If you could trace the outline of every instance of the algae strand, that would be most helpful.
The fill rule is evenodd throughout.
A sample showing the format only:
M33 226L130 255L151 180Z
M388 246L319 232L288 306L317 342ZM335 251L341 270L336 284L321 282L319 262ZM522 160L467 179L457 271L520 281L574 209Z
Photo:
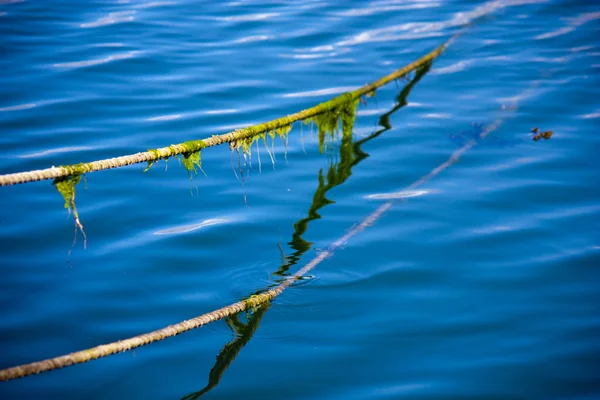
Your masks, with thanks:
M81 174L73 175L54 179L53 184L64 200L64 208L67 208L69 213L73 212L75 228L75 232L73 244L69 253L69 255L76 242L77 236L77 230L81 231L84 241L84 249L87 245L87 237L85 233L84 228L80 220L76 205L75 199L76 191L75 187L81 181Z

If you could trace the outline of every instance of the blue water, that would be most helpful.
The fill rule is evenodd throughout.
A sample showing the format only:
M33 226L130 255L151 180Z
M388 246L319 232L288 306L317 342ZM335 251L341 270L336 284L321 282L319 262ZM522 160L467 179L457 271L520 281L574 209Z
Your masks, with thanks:
M113 157L205 137L291 113L372 81L422 56L461 30L462 34L397 104L405 80L389 84L359 106L352 140L336 138L321 155L315 127L294 125L287 147L277 138L274 168L264 146L244 170L241 182L237 154L224 145L202 151L203 174L191 180L177 160L161 161L144 173L144 164L90 174L77 186L76 204L87 238L86 249L80 232L73 248L74 222L50 181L0 188L0 369L30 362L149 332L237 301L273 285L287 273L293 273L404 188L428 174L474 138L478 143L417 189L419 195L393 200L392 208L267 306L136 350L84 364L0 384L1 399L179 399L203 390L206 399L362 399L431 398L462 399L591 399L600 397L600 40L600 7L592 1L475 1L422 0L230 2L166 1L0 1L0 174ZM554 132L549 140L532 141L533 127ZM497 127L482 141L479 134L492 124Z

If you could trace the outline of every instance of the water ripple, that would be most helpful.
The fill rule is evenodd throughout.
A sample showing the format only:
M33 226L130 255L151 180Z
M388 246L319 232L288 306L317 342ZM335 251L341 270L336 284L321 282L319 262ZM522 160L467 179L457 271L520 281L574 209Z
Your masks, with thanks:
M562 35L572 32L577 28L589 22L600 18L600 12L592 12L588 13L584 13L576 17L568 19L570 25L546 33L535 36L535 39L541 40L551 38Z
M367 5L365 5L361 8L356 8L348 10L336 12L332 12L331 15L342 17L346 17L367 16L380 13L387 13L392 11L415 10L439 7L443 4L432 0L427 2L416 2L412 4L391 5L387 5L386 2L372 2Z
M222 224L230 222L229 220L222 218L211 218L198 223L173 227L172 228L164 229L157 231L152 234L157 235L168 235L186 233L190 232L207 227L215 225Z
M24 104L0 108L0 112L19 111L33 108L37 106L35 103L26 103L28 104Z
M462 71L466 70L468 66L472 64L475 60L463 60L448 66L433 69L430 73L432 75L440 75L451 74Z
M577 118L582 119L593 119L600 118L600 109L599 111L591 113L579 115Z
M168 6L172 6L177 4L176 2L166 1L157 1L153 2L145 3L135 5L134 7L138 9L145 9L161 7Z
M181 118L182 115L180 114L167 114L169 115L164 115L153 117L148 118L147 121L168 121L175 120Z
M287 93L279 96L285 98L299 98L312 97L316 97L335 94L339 94L355 90L356 87L345 86L347 87L335 87L310 91L297 92L291 93Z
M83 151L93 149L89 146L68 146L66 147L55 148L32 153L25 154L17 156L20 158L33 158L42 157L47 155L65 153L77 151Z
M444 31L450 28L454 28L464 26L469 24L473 21L495 12L506 7L545 2L544 0L514 0L512 1L489 1L477 7L473 11L455 13L452 18L445 21L437 22L412 22L381 28L365 31L346 40L338 42L336 46L350 46L369 43L378 42L432 37L444 35Z
M115 61L128 59L133 58L141 53L138 51L129 51L129 52L110 55L102 58L71 62L53 64L54 67L59 68L71 69L88 67L103 64L109 63Z
M133 21L136 11L123 11L111 13L107 16L100 18L96 21L85 23L80 24L80 28L94 28L121 23Z
M282 15L279 13L258 13L256 14L249 14L233 16L221 17L215 17L214 19L219 21L234 22L243 22L262 21L275 18Z

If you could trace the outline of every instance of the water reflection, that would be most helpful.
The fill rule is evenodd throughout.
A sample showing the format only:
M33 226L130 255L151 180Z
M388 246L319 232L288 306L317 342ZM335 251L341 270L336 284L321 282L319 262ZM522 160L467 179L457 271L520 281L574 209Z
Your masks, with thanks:
M282 250L281 265L273 274L276 279L289 275L289 269L300 261L301 257L312 247L312 242L308 242L302 237L307 230L310 222L321 217L318 212L322 208L335 202L325 197L328 191L342 184L351 176L353 167L370 156L360 148L365 143L379 136L386 131L391 129L390 116L401 108L408 104L407 98L415 84L430 70L431 62L419 68L409 80L397 97L397 104L390 110L380 117L379 124L382 128L374 132L369 136L357 141L353 141L352 135L343 135L339 149L339 159L337 163L332 162L325 173L322 168L318 174L318 184L306 216L295 223L291 241L287 244L295 251L290 255L285 255ZM232 316L225 320L236 336L236 338L224 346L217 356L216 362L209 374L208 383L202 390L183 396L181 400L196 400L217 386L225 372L243 348L251 339L266 312L270 307L272 303L267 303L256 309ZM263 290L253 293L254 296L271 288L267 287ZM244 318L239 317L244 314Z
M208 384L201 390L182 397L182 400L194 400L199 398L211 390L218 385L224 373L237 356L242 349L251 339L254 333L258 327L264 315L271 305L271 303L267 303L255 310L250 314L246 313L246 319L245 323L240 321L239 314L229 317L225 321L232 331L237 336L234 340L226 344L219 353L215 364L209 373Z

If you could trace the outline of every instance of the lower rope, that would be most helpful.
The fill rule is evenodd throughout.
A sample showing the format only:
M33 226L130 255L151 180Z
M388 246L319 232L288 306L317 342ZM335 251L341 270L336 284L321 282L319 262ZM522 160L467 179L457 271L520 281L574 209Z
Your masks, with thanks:
M325 250L321 252L305 266L273 289L200 316L157 330L127 339L103 345L53 358L5 369L0 371L0 381L6 381L86 362L129 350L174 336L192 329L198 328L210 323L258 306L274 299L297 280L302 277L344 245L350 239L380 218L384 213L392 207L395 201L389 201L379 207L358 225L354 227L343 236L334 242ZM461 148L455 151L449 159L420 179L409 185L406 189L413 189L428 181L459 160L462 155L476 144L476 140L472 140ZM500 126L502 120L498 120L487 127L479 136L482 139Z

